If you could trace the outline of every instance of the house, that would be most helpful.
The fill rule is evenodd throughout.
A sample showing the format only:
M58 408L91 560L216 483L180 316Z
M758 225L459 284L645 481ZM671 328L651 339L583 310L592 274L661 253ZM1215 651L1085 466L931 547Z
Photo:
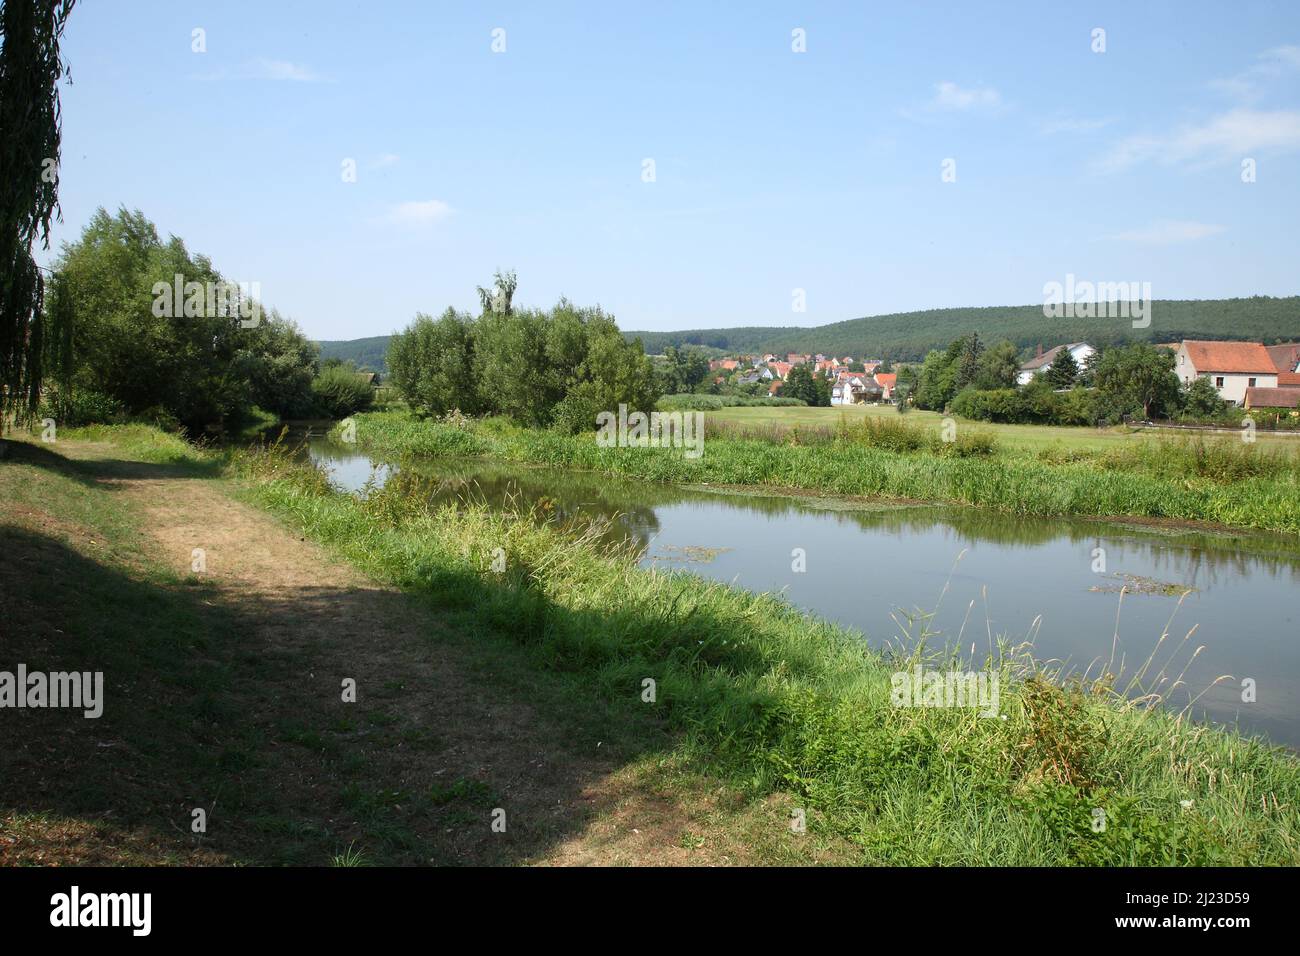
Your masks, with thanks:
M1244 398L1244 406L1246 410L1266 409L1293 410L1300 408L1300 387L1247 387Z
M1026 385L1037 375L1043 374L1049 369L1059 353L1065 348L1072 355L1078 368L1082 369L1086 361L1096 351L1092 346L1081 342L1057 346L1044 352L1040 343L1036 356L1020 366L1017 378L1017 385Z
M869 401L877 401L881 398L882 390L875 380L860 374L852 374L842 378L832 386L831 405L844 405L859 404Z
M875 380L882 390L882 399L885 401L892 401L897 379L897 373L876 373Z
M805 363L810 360L810 356L805 354L789 353L787 356L787 362L792 365Z
M1184 340L1177 349L1175 370L1180 380L1186 385L1198 377L1208 377L1222 398L1240 405L1244 403L1248 388L1276 388L1278 384L1278 370L1270 353L1262 344L1249 342Z
M771 364L771 368L779 378L784 379L788 378L789 374L793 367L793 363L777 361Z
M774 396L782 389L784 382L778 380L771 383L768 388L768 392L769 396Z
M864 360L863 363L864 374L871 375L883 364L881 360Z

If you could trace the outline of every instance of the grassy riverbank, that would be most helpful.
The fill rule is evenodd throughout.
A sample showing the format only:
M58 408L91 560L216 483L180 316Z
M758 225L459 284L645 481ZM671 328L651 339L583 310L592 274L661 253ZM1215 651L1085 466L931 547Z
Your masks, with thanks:
M1144 441L1105 450L1054 447L1035 454L1001 448L976 426L963 426L951 446L940 443L927 427L895 422L857 422L835 434L786 436L784 440L706 435L703 457L690 459L679 450L598 447L592 438L519 428L501 420L445 422L420 421L401 411L356 416L356 438L359 446L395 459L405 455L439 457L478 456L588 470L658 481L799 488L828 494L967 504L1012 513L1045 516L1127 517L1216 524L1246 529L1300 533L1300 448L1261 449L1231 439Z
M384 862L553 860L610 860L571 849L575 835L647 828L647 803L709 808L694 819L669 813L656 842L624 862L840 862L918 864L1293 864L1300 860L1300 768L1293 753L1125 703L1104 688L1064 689L1005 651L987 662L1001 680L998 718L965 709L892 707L891 675L918 662L915 655L881 656L854 633L808 617L780 601L675 573L640 570L630 554L599 548L585 529L476 508L432 508L414 471L363 498L333 491L319 473L278 451L241 453L230 464L148 429L127 426L59 436L81 459L27 444L0 463L6 506L3 576L8 649L15 659L108 672L108 706L99 722L57 711L27 716L3 760L0 852L16 862ZM340 712L337 675L361 673L358 709ZM206 543L213 579L187 573L190 539ZM471 677L452 697L441 660L450 652ZM488 834L487 812L507 807L513 843ZM607 810L582 810L588 800L612 779L619 780ZM359 586L338 569L350 565L395 590ZM191 807L209 808L209 834L189 834ZM506 785L497 777L511 747L519 753ZM598 781L583 774L593 754L605 754ZM152 541L175 542L166 567ZM790 830L794 811L806 814L808 833ZM232 492L260 506L233 512Z
M304 534L324 543L367 571L514 642L537 666L564 675L577 699L598 697L621 709L661 719L673 735L664 756L720 776L745 794L792 794L792 806L806 811L810 830L850 844L859 862L913 864L1135 864L1294 863L1300 860L1300 768L1290 753L1123 702L1103 687L1065 689L1042 677L1029 661L997 652L986 666L1001 677L1000 719L961 709L892 707L891 674L915 665L918 657L882 658L853 633L806 616L777 599L706 582L690 575L638 569L632 555L596 549L589 534L536 521L533 515L426 506L427 490L411 472L364 498L333 491L318 473L273 451L243 455L238 463L256 499ZM493 441L548 442L547 436L495 434L421 429L431 451L485 452ZM645 700L646 680L654 680L654 701Z

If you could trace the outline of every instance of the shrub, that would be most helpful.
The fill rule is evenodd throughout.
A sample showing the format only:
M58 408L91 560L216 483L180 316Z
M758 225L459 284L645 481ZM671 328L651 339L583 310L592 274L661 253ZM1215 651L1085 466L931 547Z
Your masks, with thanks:
M52 418L61 426L75 427L93 424L111 424L125 421L127 410L123 403L104 393L91 389L77 388L64 395L55 392L50 399L41 404L40 416Z
M334 418L343 418L370 407L373 396L371 386L353 370L345 366L331 366L323 369L312 382L313 397L320 411Z

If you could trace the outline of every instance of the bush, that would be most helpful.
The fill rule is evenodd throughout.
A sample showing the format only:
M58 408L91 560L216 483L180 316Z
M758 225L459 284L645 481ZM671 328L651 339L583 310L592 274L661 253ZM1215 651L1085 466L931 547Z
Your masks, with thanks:
M58 425L65 427L75 427L93 424L109 424L125 422L128 412L123 403L108 395L95 390L78 388L70 391L66 396L56 392L40 406L40 417L54 419Z
M312 393L319 411L333 418L343 418L370 407L373 397L373 391L369 383L347 366L331 366L322 370L312 382Z
M958 394L952 402L950 408L952 413L967 419L1001 423L1022 423L1029 420L1030 413L1028 404L1019 390L1010 388L1006 389L985 390L967 389Z

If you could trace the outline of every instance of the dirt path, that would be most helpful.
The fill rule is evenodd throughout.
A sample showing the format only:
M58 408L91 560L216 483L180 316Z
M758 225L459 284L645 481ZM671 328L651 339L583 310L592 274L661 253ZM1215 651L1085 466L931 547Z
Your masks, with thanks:
M284 805L322 808L323 823L363 841L383 823L399 828L412 847L408 862L588 864L709 864L743 862L750 854L722 818L740 811L751 826L781 825L782 808L721 806L712 793L667 792L646 766L620 766L589 741L566 740L565 729L518 691L498 687L454 642L438 639L447 625L409 596L377 583L251 505L234 499L229 481L159 476L159 467L112 460L113 447L70 443L60 450L97 471L98 481L130 503L163 563L187 575L199 548L207 568L195 575L211 589L213 605L234 612L240 639L275 664L266 678L252 682L237 706L254 714L273 741L287 723L339 728L342 679L355 679L362 718L343 728L344 743L333 762L274 745L283 767L274 775ZM364 760L369 789L351 792L344 810L358 820L338 820L336 764ZM412 807L413 795L433 793L440 810L431 814ZM492 812L506 810L507 833L492 831Z

